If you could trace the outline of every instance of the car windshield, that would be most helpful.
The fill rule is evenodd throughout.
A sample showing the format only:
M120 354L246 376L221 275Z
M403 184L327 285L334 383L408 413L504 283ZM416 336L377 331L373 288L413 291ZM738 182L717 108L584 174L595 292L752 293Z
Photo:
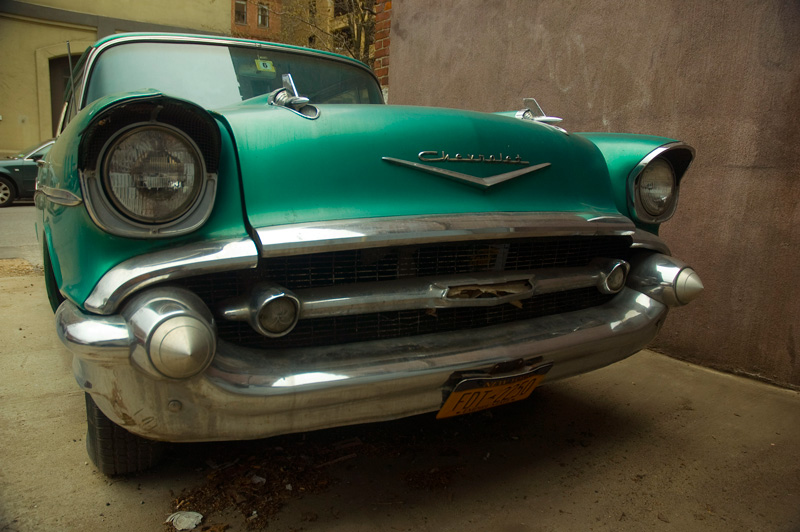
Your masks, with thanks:
M42 146L42 142L29 146L22 150L13 157L16 158L23 158L29 155L33 154L33 152ZM43 155L47 152L45 151L41 154ZM48 148L49 150L49 145Z
M265 94L282 87L282 74L291 74L300 95L307 97L314 103L382 103L381 92L374 78L365 70L342 61L328 59L304 53L252 47L178 42L139 42L122 44L108 48L99 56L91 72L84 105L108 94L145 89L155 89L166 94L190 100L208 109L223 107Z

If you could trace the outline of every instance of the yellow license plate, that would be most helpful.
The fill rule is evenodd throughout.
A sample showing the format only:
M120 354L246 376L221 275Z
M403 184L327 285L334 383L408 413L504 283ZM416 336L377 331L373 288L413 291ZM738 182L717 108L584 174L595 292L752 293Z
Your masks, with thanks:
M437 415L437 419L441 419L475 412L526 399L542 381L553 364L546 364L517 375L498 377L482 377L465 379L459 382L447 399Z

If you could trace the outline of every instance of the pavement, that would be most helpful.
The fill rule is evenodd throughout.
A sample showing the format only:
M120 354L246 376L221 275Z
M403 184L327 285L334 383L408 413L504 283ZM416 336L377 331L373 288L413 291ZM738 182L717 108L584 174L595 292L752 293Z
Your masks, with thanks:
M10 206L0 210L0 259L13 258L21 258L34 265L41 267L42 263L42 250L37 241L35 230L36 211L32 201L17 201Z
M515 532L552 531L800 531L800 393L699 367L647 350L602 370L538 388L528 400L478 414L438 421L432 415L249 442L180 445L173 448L162 466L139 476L110 479L97 472L86 456L83 395L71 377L70 356L55 335L40 270L23 258L38 246L32 231L33 206L0 209L0 516L0 531L162 531L175 529L163 522L175 509L199 511L205 517L196 530L237 532L255 528L273 531L482 531Z

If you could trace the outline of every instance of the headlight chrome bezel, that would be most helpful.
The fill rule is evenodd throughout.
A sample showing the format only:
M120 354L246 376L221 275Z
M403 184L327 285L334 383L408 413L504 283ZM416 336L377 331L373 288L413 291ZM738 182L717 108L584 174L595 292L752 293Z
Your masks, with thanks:
M119 213L133 223L147 227L164 227L179 222L184 218L190 217L193 210L197 208L199 198L203 196L208 183L205 168L205 164L201 153L194 141L177 128L164 124L135 124L127 128L121 130L109 139L101 152L98 173L103 185L105 196ZM177 211L160 219L147 220L145 215L136 213L114 192L111 180L111 159L123 143L136 135L149 132L160 132L172 137L185 144L194 160L195 169L194 173L196 182L189 201L183 203Z
M93 120L82 139L79 155L80 179L83 198L89 215L97 226L111 235L135 238L164 238L177 236L192 232L202 227L211 215L217 191L220 139L219 127L207 112L187 102L160 96L155 98L139 99L112 107ZM137 133L148 130L160 130L184 143L196 165L197 191L181 211L160 220L137 219L118 204L110 190L107 172L109 158L119 144Z
M650 224L660 224L670 219L676 211L679 198L680 183L694 156L694 148L685 144L676 142L664 145L651 152L639 162L629 175L628 184L628 205L632 216L639 222ZM642 180L646 170L653 164L659 164L661 161L665 162L671 170L673 179L673 193L666 206L661 213L653 214L647 209L641 195Z

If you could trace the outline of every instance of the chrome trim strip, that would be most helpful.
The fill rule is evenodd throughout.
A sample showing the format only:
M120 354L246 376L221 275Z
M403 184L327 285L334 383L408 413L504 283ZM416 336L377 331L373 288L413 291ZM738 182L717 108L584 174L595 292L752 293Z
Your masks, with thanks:
M208 373L217 384L234 393L251 393L257 390L260 394L275 395L289 392L275 383L289 381L301 374L315 372L340 375L351 385L361 382L409 377L418 372L424 373L446 369L445 380L453 371L490 367L500 361L544 355L546 361L557 351L582 345L590 351L592 340L601 343L619 334L623 336L646 324L653 325L652 318L666 313L667 308L640 293L626 288L610 303L584 310L471 330L350 344L345 347L335 346L271 351L267 358L259 350L237 347L220 340L220 350ZM563 368L554 368L553 377L562 378L573 373ZM307 387L299 383L294 389ZM626 342L616 342L617 348ZM244 392L243 385L251 391Z
M555 213L478 213L337 220L261 227L256 229L261 245L261 257L297 255L346 249L358 249L398 245L478 240L553 236L587 236L610 235L632 236L636 228L629 219L618 214L553 212Z
M667 244L656 235L642 229L637 228L633 235L633 243L630 248L637 249L650 250L667 255L672 255L671 251Z
M366 65L354 59L321 53L310 49L278 46L273 44L257 41L250 41L219 37L207 37L199 35L165 35L131 34L126 36L102 43L100 46L93 48L86 60L83 70L87 73L91 71L98 56L106 49L114 46L130 42L183 42L187 43L245 47L289 53L294 53L336 61L360 68L370 74L379 86L379 81L373 71ZM85 82L81 84L81 93L78 99L80 110L85 104L86 84ZM85 75L84 80L89 78Z
M314 109L315 113L314 115L306 115L299 111L290 107L283 106L275 104L268 104L289 111L305 119L310 120L316 120L321 116L321 112L315 105L311 104L307 104L304 108L309 107Z
M169 397L185 405L180 412L171 412L159 398L165 397L167 383L145 377L120 350L103 358L86 343L93 339L74 336L68 345L76 354L73 367L77 381L89 392L112 420L120 424L127 415L126 429L143 436L170 441L189 441L257 438L293 432L390 419L439 410L444 386L455 372L489 369L496 364L538 358L554 364L545 382L553 382L611 364L638 351L654 337L667 313L667 307L627 287L608 304L585 310L465 331L318 348L276 350L267 355L262 351L237 347L220 340L217 355L205 374L181 383L169 383ZM81 330L89 334L95 321L105 319L82 313L86 326Z
M135 257L127 260L110 269L99 281L84 303L84 307L91 312L104 315L112 314L123 299L132 293L143 288L163 281L223 271L251 268L255 268L258 263L258 253L255 243L249 238L194 243L173 249L169 249Z
M481 178L450 170L389 157L382 157L382 160L395 165L408 167L419 171L470 185L481 189L485 189L550 166L552 163L544 163L513 171L499 174L485 178Z
M48 199L54 203L66 206L78 206L83 202L82 198L69 191L57 188L41 185L37 187L37 191L43 194Z
M300 302L300 319L304 319L417 309L453 308L458 307L487 307L522 301L537 295L587 287L595 287L603 293L611 293L606 284L608 277L615 268L621 265L628 269L626 261L614 259L599 259L585 267L536 269L525 271L487 272L424 278L414 278L295 290L293 294ZM228 320L248 321L257 309L251 308L252 296L246 295L224 303L218 314Z
M56 329L60 340L77 356L87 361L110 362L127 362L135 345L135 340L125 319L122 315L100 316L95 316L85 313L70 301L66 299L58 308L55 315Z

